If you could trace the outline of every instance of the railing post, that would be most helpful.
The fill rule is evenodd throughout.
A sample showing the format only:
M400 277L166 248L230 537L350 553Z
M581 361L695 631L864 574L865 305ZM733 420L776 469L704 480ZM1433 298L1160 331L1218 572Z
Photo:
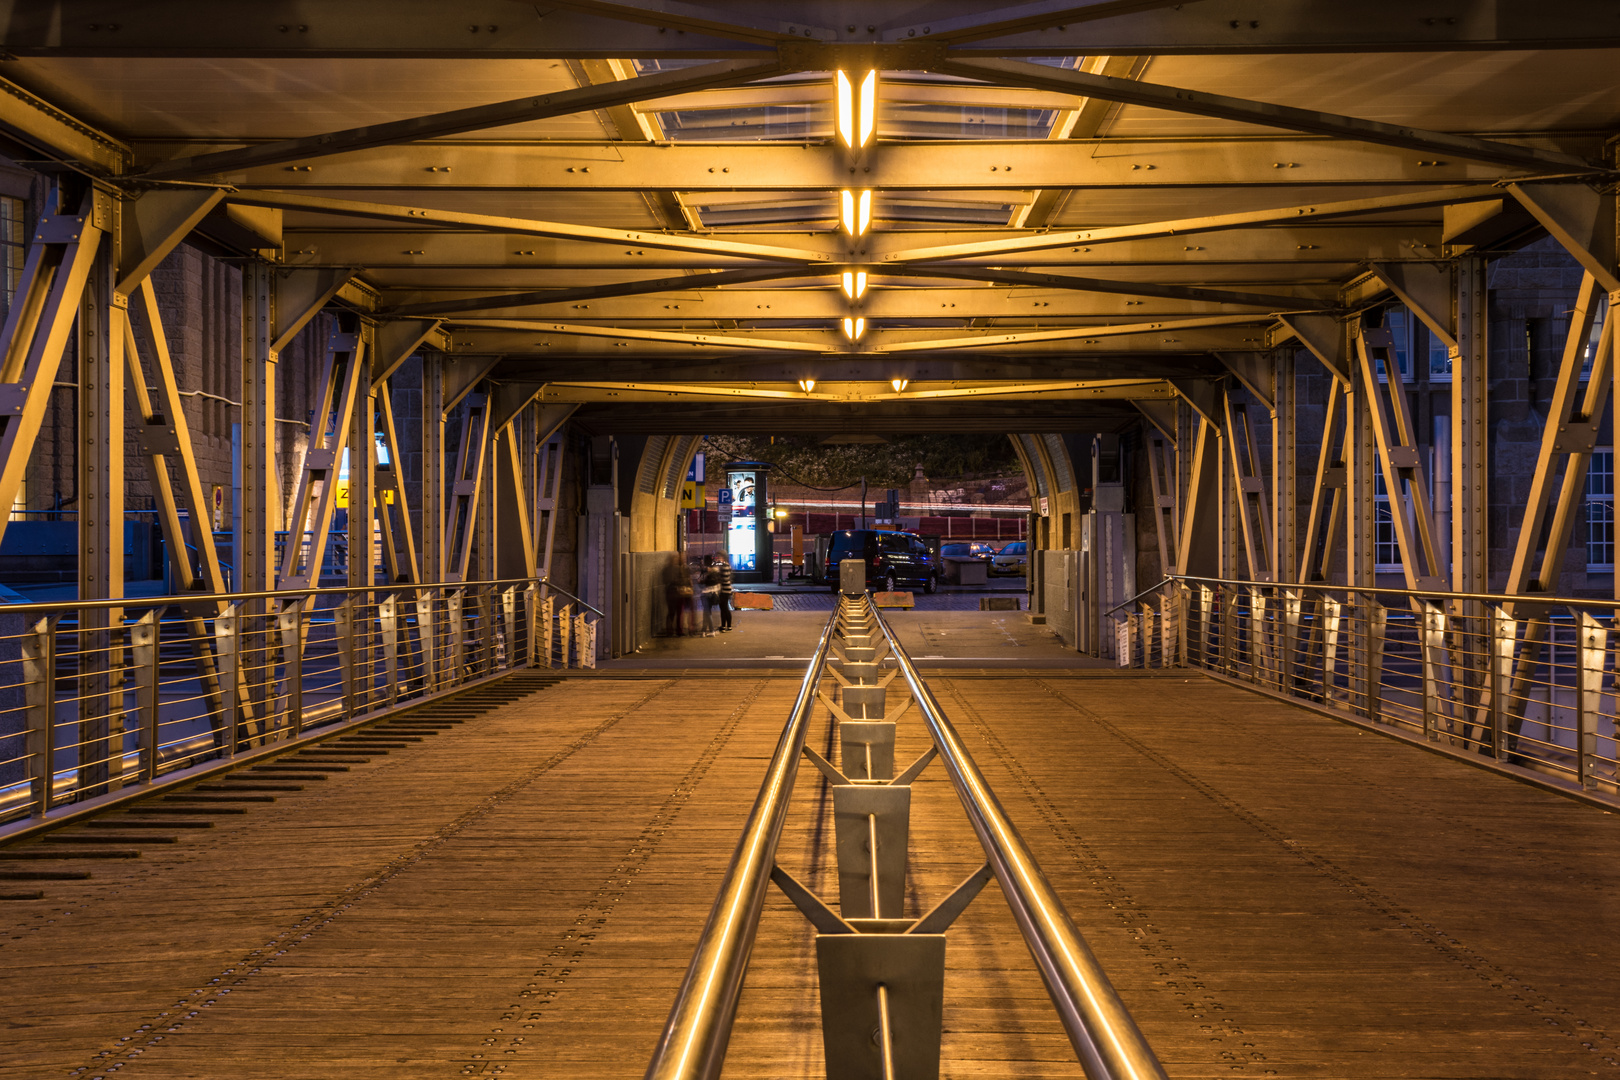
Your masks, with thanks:
M1423 708L1422 729L1426 739L1439 739L1438 729L1442 715L1440 688L1440 677L1446 628L1445 614L1429 600L1420 600L1420 621Z
M1381 675L1387 625L1387 609L1369 595L1357 602L1366 611L1364 643L1364 679L1363 698L1367 717L1377 723L1381 715Z
M1198 588L1199 596L1199 616L1198 659L1202 667L1208 668L1212 666L1210 660L1210 637L1212 628L1211 623L1213 615L1214 592L1208 585L1200 584Z
M1283 625L1279 667L1279 689L1286 694L1292 692L1298 659L1297 652L1299 646L1302 617L1302 596L1298 590L1282 590Z
M1190 591L1184 583L1177 587L1176 596L1178 627L1177 639L1179 663L1183 666L1187 666L1189 662L1188 628L1190 603Z
M241 735L238 721L240 680L240 660L237 605L229 604L222 609L214 620L215 634L221 685L220 699L222 712L221 723L225 733L225 750L228 757L238 753Z
M1585 610L1576 610L1575 614L1577 638L1577 737L1578 779L1583 788L1593 788L1597 758L1598 724L1601 713L1602 681L1606 650L1607 630Z
M352 598L346 598L334 610L334 623L339 663L344 719L352 718L356 713L355 627L354 602Z
M437 590L420 588L417 592L416 607L418 636L421 649L422 690L425 694L436 690L439 684L439 673L438 662L439 650L434 627L434 605Z
M1268 617L1268 600L1261 587L1251 587L1249 591L1251 611L1250 622L1250 680L1258 685L1271 683Z
M510 585L501 590L501 612L504 616L506 639L505 641L505 666L510 667L517 667L517 586Z
M151 782L157 775L159 748L159 681L158 677L159 639L158 609L151 609L131 627L132 655L137 692L137 709L140 720L138 782Z
M575 619L575 636L578 667L592 669L596 668L597 624L590 621L587 614L582 611Z
M397 594L391 593L384 596L378 603L379 620L385 673L386 699L389 706L395 705L399 698L399 686Z
M27 724L26 750L29 756L32 814L36 817L44 817L50 808L54 794L56 705L55 694L56 670L56 647L55 630L61 616L43 618L24 636L22 646Z
M549 595L541 599L539 607L540 655L542 666L548 670L553 667L555 647L555 598Z
M1324 704L1333 705L1338 699L1336 667L1338 663L1343 615L1343 606L1341 602L1324 594L1321 603L1322 635L1323 645L1321 669L1321 697Z
M448 647L449 667L445 680L446 684L453 684L462 680L465 673L465 625L463 614L464 588L457 588L450 593L446 601L448 629Z
M303 732L302 682L303 674L303 639L301 623L303 600L293 600L285 603L277 618L283 656L283 670L287 685L287 708L289 716L290 737L296 740Z
M1499 762L1507 760L1510 755L1507 734L1507 724L1509 713L1508 695L1510 691L1516 648L1517 629L1516 622L1502 606L1493 607L1490 618L1491 628L1491 646L1489 679L1490 703L1490 719L1494 757Z
M538 666L539 659L538 650L538 587L532 583L525 588L523 595L524 602L525 646L526 663L530 667Z
M478 591L478 605L482 661L481 672L485 675L492 674L497 666L498 635L497 630L494 589L494 585L483 585Z
M1236 606L1237 592L1229 587L1221 586L1221 600L1220 668L1225 674L1236 677L1235 659L1237 650L1236 635L1237 619Z
M558 626L560 638L560 666L565 669L574 666L572 658L573 604L570 602L563 605L558 614Z

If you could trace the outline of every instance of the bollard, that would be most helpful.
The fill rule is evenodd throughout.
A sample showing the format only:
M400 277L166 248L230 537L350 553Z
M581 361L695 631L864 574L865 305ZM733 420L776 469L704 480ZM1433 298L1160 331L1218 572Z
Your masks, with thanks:
M843 596L852 598L862 596L866 590L866 564L864 560L845 559L839 563L839 573L840 591Z

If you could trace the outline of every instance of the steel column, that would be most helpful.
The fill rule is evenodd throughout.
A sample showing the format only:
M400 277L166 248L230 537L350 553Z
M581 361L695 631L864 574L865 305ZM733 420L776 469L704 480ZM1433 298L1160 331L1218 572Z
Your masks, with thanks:
M96 199L108 235L97 251L82 292L78 320L78 598L84 601L124 597L125 505L125 363L123 353L128 298L116 293L120 202L98 195ZM79 619L79 798L92 797L118 785L123 763L123 637L121 609L87 608Z

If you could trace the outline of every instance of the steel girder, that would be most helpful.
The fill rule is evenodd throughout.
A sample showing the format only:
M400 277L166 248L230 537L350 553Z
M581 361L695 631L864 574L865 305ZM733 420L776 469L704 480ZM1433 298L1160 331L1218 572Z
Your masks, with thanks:
M778 359L787 354L748 342L744 334L726 335L732 343L713 341L707 349L691 338L718 338L722 335L693 335L636 341L634 349L626 338L632 333L585 326L550 332L539 325L532 329L457 327L451 334L451 354L505 358L573 356L578 357L664 357L686 361L723 358L727 351L759 353ZM1070 357L1191 356L1220 351L1241 351L1264 347L1267 329L1248 317L1239 325L1175 331L1164 335L1148 330L1131 336L1105 336L1067 329L1051 340L1007 341L1005 334L983 334L981 340L959 337L951 339L949 347L989 359L1005 354L1009 362L1044 355L1058 360ZM904 356L932 350L927 341L895 334L896 349L851 350L837 347L838 341L825 332L818 335L824 343L795 350L808 364L849 357L882 358L886 369Z
M1258 136L1197 139L1079 139L975 143L967 148L956 142L883 143L862 183L887 190L1000 192L1034 188L1151 189L1213 185L1276 188L1311 186L1408 185L1419 188L1494 181L1504 174L1504 167L1456 158L1437 160L1412 150L1331 138ZM336 193L401 190L609 192L665 189L686 192L831 192L849 185L849 174L830 145L793 143L471 142L432 141L356 150L324 159L294 173L276 165L211 171L210 178L237 188ZM1600 151L1590 135L1571 135L1563 139L1539 137L1526 148L1554 154L1568 148ZM136 150L147 159L193 145L139 142Z
M312 18L306 4L285 0L256 5L253 18L222 18L211 0L157 0L142 5L138 18L119 0L7 0L0 4L0 48L15 56L403 57L488 58L644 57L658 59L758 56L791 27L806 41L904 42L929 35L935 24L959 26L960 6L941 2L907 5L901 18L874 18L868 6L853 20L841 0L801 0L770 5L774 34L735 25L735 11L710 19L707 30L688 29L673 16L632 21L556 6L529 9L500 0L466 0L449 8L435 0L355 0ZM1474 4L1441 18L1417 18L1404 0L1377 0L1327 7L1304 0L1206 0L1086 21L1065 21L1061 13L1081 4L1033 5L1044 15L1021 27L983 16L987 39L958 29L951 44L957 51L994 56L1093 54L1418 51L1611 47L1620 43L1620 27L1610 26L1612 11L1602 0L1570 0L1556 5L1510 0Z
M453 283L460 287L525 287L531 275L548 275L572 285L580 283L579 271L615 271L612 281L682 270L726 270L758 265L720 250L675 250L464 230L315 228L296 223L285 231L285 264L294 267L363 267L380 282L404 281L420 286L449 286L445 270L457 271ZM1015 266L1053 269L1119 267L1118 276L1184 280L1188 265L1202 268L1227 264L1242 268L1272 266L1278 271L1321 266L1319 279L1340 278L1340 269L1370 259L1437 258L1442 252L1439 220L1370 225L1352 221L1298 224L1258 223L1256 227L1206 233L1193 240L1178 234L1151 235L1101 244L1078 243L1018 252ZM944 246L960 238L961 233L922 230L867 236L861 252L870 259L913 248ZM817 255L840 256L823 233L750 233L750 239L772 248L802 251L807 264ZM1008 264L1005 256L990 253L951 260L952 267ZM1027 234L1012 230L982 230L973 235L986 242L1018 240ZM499 277L480 277L477 270L501 270ZM829 273L842 263L831 257L824 260ZM1247 269L1250 278L1278 280Z

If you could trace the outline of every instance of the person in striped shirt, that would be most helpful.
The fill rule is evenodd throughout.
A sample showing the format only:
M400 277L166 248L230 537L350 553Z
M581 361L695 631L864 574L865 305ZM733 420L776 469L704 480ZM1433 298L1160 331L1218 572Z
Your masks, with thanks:
M717 596L721 619L720 632L732 632L733 570L728 559L722 555L715 555L713 562L718 581L718 589Z

